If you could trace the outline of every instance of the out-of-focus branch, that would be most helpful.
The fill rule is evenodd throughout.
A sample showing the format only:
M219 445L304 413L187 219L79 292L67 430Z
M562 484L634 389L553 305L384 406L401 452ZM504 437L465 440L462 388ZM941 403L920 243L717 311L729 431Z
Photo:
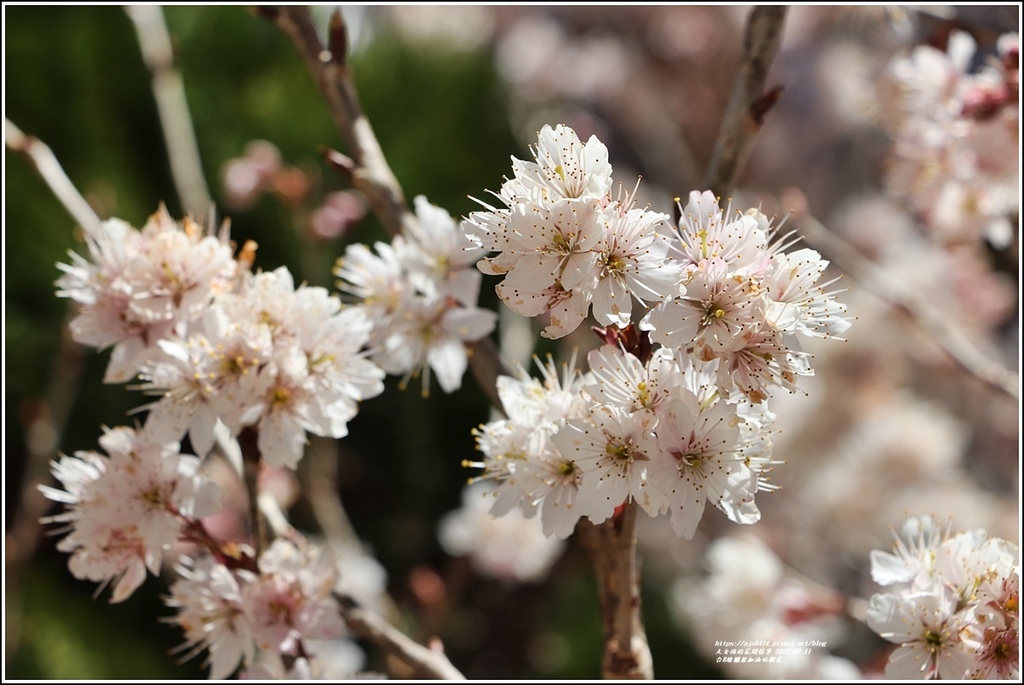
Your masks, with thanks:
M28 564L40 541L40 519L52 503L40 495L37 487L46 481L48 464L55 458L77 398L84 364L84 349L74 341L66 324L62 329L60 344L52 364L52 373L44 396L33 409L31 416L22 416L25 426L27 454L17 509L9 520L9 529L5 534L5 595L7 602L5 609L5 647L7 656L12 659L19 646L23 595L20 591L20 583Z
M363 544L352 525L338 493L338 482L339 444L337 440L311 436L309 453L303 464L308 471L306 495L319 528L332 548L339 554L351 554L353 550L363 551ZM400 617L398 608L391 596L383 590L375 604L385 615L388 620L395 621Z
M595 572L602 609L604 636L604 655L602 667L604 679L653 679L653 664L641 614L640 573L636 545L636 535L639 504L630 501L620 514L599 525L595 525L583 518L576 531L591 557Z
M173 48L161 7L157 5L132 5L125 8L135 27L142 54L152 78L151 84L161 123L173 178L178 195L186 211L196 217L205 217L210 210L212 202L202 169L198 147L181 75L175 64Z
M821 249L834 263L883 300L890 303L925 330L962 369L987 385L1019 401L1020 374L1014 372L977 348L960 329L950 322L948 317L932 306L930 302L914 293L898 279L863 255L854 247L819 222L810 212L806 200L800 191L794 189L787 192L783 201L793 214L793 219L798 222L808 243Z
M349 596L337 596L342 608L342 615L349 627L361 637L372 642L385 652L394 657L410 668L418 678L453 680L465 680L465 676L454 667L443 653L423 646L409 638L376 613L360 606Z
M309 68L325 100L348 150L347 156L331 150L324 153L330 163L350 177L354 187L363 192L385 228L394 235L400 234L406 226L417 220L409 210L401 188L386 160L368 119L362 110L346 59L347 43L344 24L340 12L333 12L329 33L329 45L325 47L318 36L307 7L296 6L259 7L260 14L272 21L290 38ZM502 408L495 382L500 375L512 375L501 361L498 348L489 337L467 345L470 368L493 407Z
M54 194L73 218L89 233L97 232L101 223L100 219L92 208L70 181L50 148L37 138L25 134L13 123L5 117L5 145L12 150L26 155Z
M39 520L49 505L48 500L39 496L37 486L45 480L48 463L55 457L76 400L84 362L83 350L71 337L70 330L65 324L61 329L60 345L53 363L53 373L43 398L31 416L25 418L27 457L18 507L12 518L10 529L5 535L5 595L16 603L7 610L6 648L11 655L18 649L20 614L18 599L22 596L17 590L23 572L39 541ZM102 221L67 176L52 150L43 142L22 132L15 124L5 118L5 144L12 150L25 154L54 194L75 221L88 232L96 233Z
M703 186L719 197L726 197L732 192L737 177L748 157L755 138L763 123L763 117L781 93L781 87L765 91L765 84L769 68L780 43L786 6L756 6L750 14L746 25L741 62Z

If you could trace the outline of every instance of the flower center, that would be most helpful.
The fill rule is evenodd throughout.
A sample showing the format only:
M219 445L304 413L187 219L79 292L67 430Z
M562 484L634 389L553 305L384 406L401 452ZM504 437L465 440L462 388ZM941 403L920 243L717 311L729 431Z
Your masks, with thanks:
M943 645L943 637L941 633L933 630L927 630L923 636L923 640L926 644L929 651L934 652Z
M704 311L701 321L701 326L705 327L709 326L726 315L725 310L721 308L718 304L712 301L705 304Z

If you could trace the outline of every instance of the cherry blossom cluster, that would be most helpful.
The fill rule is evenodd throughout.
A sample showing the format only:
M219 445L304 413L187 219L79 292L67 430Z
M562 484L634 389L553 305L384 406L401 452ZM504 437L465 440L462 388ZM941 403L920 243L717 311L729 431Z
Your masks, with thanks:
M1020 576L1019 547L1000 538L991 538L982 530L955 533L943 531L929 515L906 520L891 552L872 551L872 578L881 585L895 585L893 591L872 595L865 618L869 627L883 638L899 646L891 653L885 672L887 679L992 679L1019 680L1019 594Z
M542 366L543 382L521 370L519 378L500 377L497 388L508 418L487 423L477 430L477 444L485 459L465 465L484 469L480 477L497 481L492 515L503 516L518 506L527 517L540 513L544 533L561 538L569 536L582 516L597 524L609 519L620 504L633 499L653 518L669 511L675 532L691 539L709 501L737 523L755 523L760 515L753 499L757 491L772 489L766 478L772 464L770 427L775 415L744 400L730 403L715 394L714 375L705 364L661 347L645 363L624 348L606 344L587 355L592 370L583 375L565 368L561 379L552 361Z
M257 563L247 568L219 562L207 555L197 559L184 558L177 568L180 577L172 584L167 604L178 612L170 621L181 626L187 639L181 648L189 657L207 649L210 679L225 679L242 664L251 677L297 678L305 670L307 677L350 677L354 673L332 673L330 659L319 658L321 653L333 651L346 634L338 603L332 594L339 582L337 563L330 552L301 538L291 539L278 538L260 555Z
M952 31L945 51L926 45L916 47L911 54L894 60L883 75L879 90L884 122L895 142L886 179L890 190L908 203L934 235L944 242L975 242L983 237L1001 248L1013 238L1011 222L1019 212L1019 164L1017 156L1007 152L1019 149L1019 36L1015 33L1003 35L997 42L998 58L989 60L976 71L970 71L977 47L973 39L963 31Z
M611 171L607 148L593 136L584 145L572 129L564 125L546 126L539 132L533 163L512 158L513 175L494 196L504 205L499 209L480 201L487 211L472 212L462 224L467 236L483 251L499 253L480 261L479 267L484 273L506 277L497 287L498 296L512 310L529 318L546 313L549 323L541 335L559 339L579 327L593 305L593 315L601 325L628 325L634 297L643 304L680 294L681 267L666 258L670 242L659 230L670 217L636 207L632 193L613 200Z
M57 293L80 304L70 329L77 342L113 350L104 380L118 383L138 377L141 389L154 396L143 427L108 429L99 442L106 454L81 452L55 460L51 469L64 489L41 486L42 493L67 507L46 521L64 525L58 549L71 553L69 568L75 577L113 586L111 602L122 602L187 544L195 559L176 565L180 575L167 602L180 610L174 621L184 628L189 657L207 648L212 678L224 678L242 665L256 677L310 674L339 678L351 676L361 663L348 659L338 666L338 640L345 640L339 607L332 595L339 583L336 561L322 548L295 535L274 541L263 553L234 540L214 538L204 519L220 512L221 486L201 473L203 462L217 441L241 470L237 439L245 430L254 434L259 459L268 466L294 469L304 454L307 433L338 438L345 436L360 401L382 393L385 371L366 358L374 326L363 307L345 307L324 288L296 285L287 269L252 273L253 246L247 245L236 259L225 228L219 236L209 235L191 220L176 223L162 207L140 231L117 219L106 221L86 236L89 259L72 253L72 264L62 264ZM181 453L181 441L187 436L197 456ZM314 660L321 650L329 659ZM326 640L334 646L317 649Z
M361 310L345 308L323 288L296 286L287 268L253 274L233 257L226 233L217 238L207 235L187 218L180 226L162 208L140 232L118 219L104 222L96 234L87 236L91 261L72 253L73 265L59 265L66 273L58 280L59 293L81 303L81 310L70 325L75 340L101 348L114 346L105 380L118 383L139 376L144 390L160 398L150 404L146 427L157 440L177 441L187 434L199 456L204 458L214 444L215 428L221 424L232 437L251 425L259 431L259 449L269 465L295 467L303 453L307 431L322 436L343 437L360 401L383 392L383 371L364 357L363 346L368 342L372 324Z
M154 441L148 433L125 427L106 430L99 442L107 455L92 451L81 451L72 456L63 456L52 464L52 472L65 489L39 486L46 496L66 505L66 510L44 521L66 524L67 535L56 545L59 550L71 553L69 568L75 577L105 584L113 583L111 602L123 602L142 584L148 571L159 575L164 555L182 537L199 530L199 518L215 513L220 507L220 486L199 474L200 461L196 456L180 454L178 442L165 443Z
M79 305L79 312L69 325L74 341L100 349L113 348L104 381L110 383L124 382L134 377L142 361L158 351L157 343L195 320L205 311L216 294L229 291L238 269L225 231L218 237L210 236L189 218L178 225L162 206L139 231L120 219L105 220L96 231L85 236L90 260L71 252L72 264L57 264L64 274L57 282L59 296L69 297Z
M349 245L334 271L339 278L339 289L356 300L349 309L363 312L372 325L368 342L372 361L388 373L403 376L402 387L413 377L422 376L422 393L428 396L432 371L444 392L451 393L459 388L468 365L466 344L480 340L493 332L497 314L477 307L482 275L472 267L483 253L469 242L449 213L420 196L414 199L415 221L410 222L404 234L395 236L390 243L377 242L373 249L358 243Z
M545 533L566 538L582 516L597 524L611 517L619 505L634 500L651 516L669 513L676 533L691 538L709 501L738 523L757 522L756 491L770 489L766 476L771 463L771 415L766 402L775 386L794 392L797 376L812 374L800 337L833 337L849 327L845 308L820 280L828 264L813 249L786 252L785 238L777 238L767 217L756 209L737 215L722 210L711 192L692 192L676 227L663 215L634 207L632 196L613 200L607 150L594 136L584 145L570 128L561 126L541 130L532 163L513 159L513 175L496 195L504 206L473 213L462 225L479 248L499 252L478 263L484 273L505 275L496 292L512 310L531 316L548 315L547 337L562 337L579 326L591 307L606 345L588 353L589 373L566 372L561 378L551 362L542 366L543 383L526 374L499 379L498 390L507 418L480 427L477 444L486 459L472 464L499 483L493 513L500 516L518 505L528 517L540 510ZM634 298L646 309L634 313Z
M247 274L236 291L220 295L187 333L160 342L161 355L144 364L140 370L146 392L161 396L151 405L147 426L170 438L179 438L187 432L202 457L213 447L215 425L220 421L233 436L252 425L259 431L258 444L262 458L270 465L295 468L303 456L307 431L316 435L339 438L348 434L348 422L357 414L359 401L382 393L384 372L365 357L363 346L368 340L372 324L361 311L343 306L322 287L294 286L291 274L283 266L271 272Z

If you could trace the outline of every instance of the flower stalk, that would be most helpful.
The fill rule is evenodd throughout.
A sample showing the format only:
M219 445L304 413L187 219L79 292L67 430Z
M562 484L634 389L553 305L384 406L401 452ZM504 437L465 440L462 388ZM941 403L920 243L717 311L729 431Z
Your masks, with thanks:
M611 680L649 680L654 678L652 659L644 627L641 610L640 564L637 553L637 529L639 504L629 501L615 516L601 524L595 525L584 519L577 529L582 543L590 555L594 567L601 606L604 637L603 678Z

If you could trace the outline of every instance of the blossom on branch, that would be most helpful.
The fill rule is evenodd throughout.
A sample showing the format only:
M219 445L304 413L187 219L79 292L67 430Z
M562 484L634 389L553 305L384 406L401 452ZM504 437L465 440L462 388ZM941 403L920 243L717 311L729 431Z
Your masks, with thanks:
M581 516L599 524L612 516L624 502L634 501L651 516L669 513L676 533L691 539L709 501L739 524L759 521L755 493L774 489L769 482L773 414L765 408L774 386L795 392L797 378L814 373L799 343L802 337L836 338L851 324L829 281L820 282L829 263L811 249L788 252L788 236L778 237L771 221L756 208L734 215L709 191L691 193L675 228L665 215L634 207L634 194L612 198L607 151L595 137L583 145L570 128L560 125L541 129L532 163L513 159L513 175L495 196L504 206L471 213L461 226L479 249L498 253L479 262L481 272L505 277L495 289L507 307L526 316L548 316L543 335L555 338L569 334L592 311L605 345L588 354L589 372L559 385L552 361L541 367L544 385L526 376L499 379L498 391L509 418L488 423L477 431L483 462L467 462L498 483L492 513L501 517L517 505L529 516L539 507L545 533L566 537ZM544 403L567 393L573 398L554 411ZM645 308L636 313L634 300Z
M873 594L865 618L869 627L883 638L899 646L889 657L885 672L887 678L916 679L1019 678L1019 550L1017 546L999 538L989 538L982 529L957 533L941 532L931 516L910 517L904 524L891 552L876 550L871 553L872 576L878 584L896 586L893 591Z
M207 556L184 560L177 569L180 576L172 585L166 603L178 613L167 622L181 625L187 640L181 647L187 659L207 649L211 679L224 679L241 666L253 667L259 657L278 663L282 657L289 659L304 658L316 673L325 667L319 660L320 653L330 651L330 642L345 638L346 632L337 602L332 593L339 579L336 561L329 550L299 537L291 540L277 539L259 557L258 567L252 571L219 563Z
M630 319L633 298L644 304L680 293L681 269L665 260L669 248L666 237L659 230L670 218L666 215L635 207L634 193L614 199L607 148L593 135L584 145L572 129L560 124L552 128L546 124L538 134L533 163L512 158L513 178L506 180L496 197L504 208L479 202L487 211L472 212L463 222L463 229L480 250L499 253L479 261L478 268L485 274L506 276L495 290L507 307L525 316L549 315L549 323L541 335L559 339L579 327L593 303L594 317L603 324L626 325Z
M946 51L927 45L916 46L910 54L897 57L888 65L878 84L883 124L894 140L885 181L891 193L905 202L937 239L946 244L974 243L984 238L1001 249L1012 241L1014 217L1019 213L1019 158L1007 152L1019 148L1019 34L1005 33L997 42L998 58L990 58L974 71L970 70L977 46L973 38L962 30L951 31Z
M422 395L428 396L432 372L444 392L451 393L459 388L468 365L466 344L481 340L493 331L497 314L477 307L481 276L472 266L482 253L461 232L447 211L432 204L422 195L415 198L416 220L405 235L395 236L391 244L376 243L376 255L363 245L350 245L334 269L340 291L356 298L350 308L363 312L372 325L368 343L372 361L389 374L402 375L403 388L412 377L422 376Z
M345 308L322 287L295 286L290 272L283 267L274 271L246 275L237 291L218 296L200 321L183 336L171 338L160 345L161 354L144 364L140 372L146 392L162 396L151 405L146 427L177 440L187 431L203 457L213 445L213 430L218 419L234 436L250 425L259 429L259 448L269 465L295 467L303 454L307 433L338 438L348 434L347 422L357 415L359 401L382 393L384 372L367 359L363 348L370 338L372 324L361 309Z
M220 486L198 474L199 460L193 456L180 454L178 442L156 442L147 432L122 427L107 430L99 442L107 455L90 451L62 457L51 465L53 473L64 486L65 491L41 485L40 490L49 498L67 505L67 511L47 518L43 522L64 523L68 533L57 545L58 550L72 553L68 568L76 577L106 584L113 582L112 604L127 599L145 580L147 570L155 575L159 573L164 553L174 545L185 522L215 513L219 508Z
M103 222L97 231L86 236L90 260L71 252L72 264L57 264L64 273L57 281L58 296L69 297L81 306L70 326L75 341L102 349L114 346L104 380L109 383L124 382L133 377L139 365L155 351L158 342L195 319L206 309L214 295L229 289L237 270L225 228L219 237L208 235L192 220L186 219L180 224L172 220L162 205L140 232L118 218Z

